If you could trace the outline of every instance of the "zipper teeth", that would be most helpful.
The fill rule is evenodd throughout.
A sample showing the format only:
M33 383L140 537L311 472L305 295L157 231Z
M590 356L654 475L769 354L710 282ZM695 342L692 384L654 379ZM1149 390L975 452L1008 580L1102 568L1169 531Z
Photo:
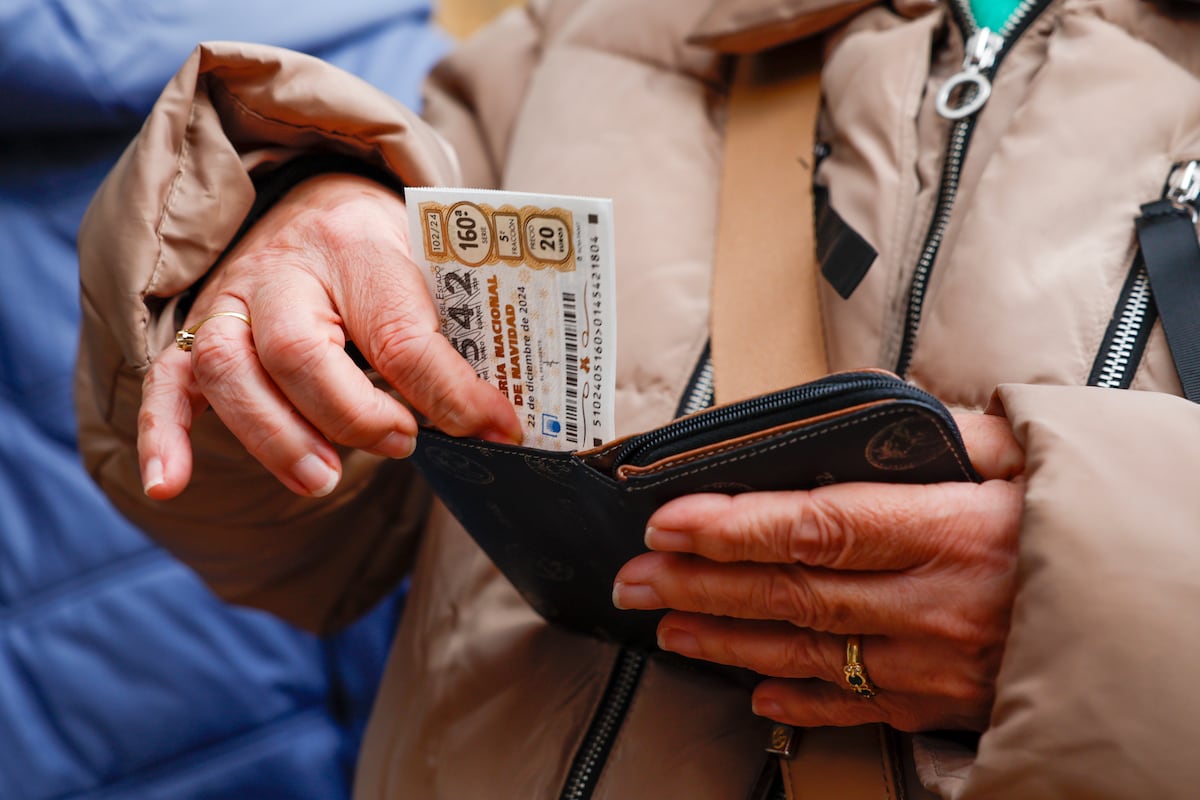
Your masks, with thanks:
M713 365L711 356L706 353L691 388L688 393L686 401L683 405L681 415L690 415L709 407L713 404L715 383Z
M1009 38L1018 28L1038 5L1038 0L1023 0L1010 16L1005 24L997 34L1007 41Z
M1122 388L1125 376L1132 359L1136 343L1144 324L1151 297L1148 275L1144 265L1139 268L1127 300L1123 306L1115 334L1104 361L1104 365L1094 385L1106 388Z
M952 4L953 9L958 12L959 19L962 30L964 42L969 39L979 30L979 26L971 8L968 0L955 0Z
M636 651L621 649L613 677L606 690L587 737L577 755L561 797L562 800L586 800L591 797L602 766L614 736L621 724L646 660L646 656Z
M621 465L674 440L701 430L758 414L774 412L796 404L879 387L896 387L896 395L933 400L932 396L916 387L899 383L891 376L874 376L869 374L853 380L841 380L807 384L720 408L702 416L682 420L660 430L653 435L629 442L614 458L614 465Z
M1007 41L1039 4L1041 0L1021 0L1002 27L995 33L1007 42ZM981 29L970 6L969 0L954 0L953 5L959 16L964 36L964 40L968 39Z
M963 159L974 123L975 117L969 117L956 123L952 133L951 140L943 170L937 207L931 227L911 282L907 315L896 373L903 377L907 372L920 323L925 295L933 265L948 227L957 193Z
M977 114L955 123L943 170L937 209L910 287L909 304L896 371L902 378L906 376L920 323L925 293L931 271L949 222L958 187L962 164ZM1002 39L993 64L985 73L990 77L995 74L1012 41L1024 31L1037 11L1048 5L1051 0L1023 0L997 35ZM980 28L967 0L953 0L951 7L952 14L957 17L965 41L978 32Z

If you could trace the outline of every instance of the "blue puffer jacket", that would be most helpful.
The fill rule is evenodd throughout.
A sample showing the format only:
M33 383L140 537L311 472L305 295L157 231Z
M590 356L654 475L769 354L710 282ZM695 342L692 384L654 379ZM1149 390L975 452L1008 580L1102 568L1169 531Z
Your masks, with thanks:
M318 54L413 104L423 74L444 51L447 43L428 23L429 0L343 0L335 3L299 4L286 0L8 0L0 4L0 800L252 798L345 798L358 740L394 627L397 597L337 639L321 641L257 612L222 606L193 576L120 519L83 471L76 456L71 381L79 318L75 233L89 196L135 132L159 90L199 40L222 38L269 42Z

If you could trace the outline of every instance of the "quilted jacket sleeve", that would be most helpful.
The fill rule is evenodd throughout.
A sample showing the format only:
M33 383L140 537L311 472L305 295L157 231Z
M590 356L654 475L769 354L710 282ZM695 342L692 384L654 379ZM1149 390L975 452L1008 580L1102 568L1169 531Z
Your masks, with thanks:
M431 91L430 112L447 128L445 138L403 106L364 82L316 59L274 47L224 42L201 44L165 89L143 127L94 198L79 235L83 313L77 392L81 445L88 469L124 513L202 575L215 591L228 600L265 608L309 629L321 631L341 626L363 612L406 572L428 503L428 493L405 462L387 462L360 452L344 452L344 477L335 494L317 501L291 495L251 458L210 412L193 426L195 468L192 483L178 499L163 503L147 500L141 489L136 460L136 420L143 374L156 353L172 344L180 295L205 275L238 230L256 196L250 174L311 152L332 152L359 158L411 185L459 185L459 158L471 183L491 184L502 156L507 129L537 51L537 12L516 12L467 47L442 70ZM486 75L504 74L503 96L488 88Z
M1181 786L1195 787L1200 775L1195 749L1200 702L1186 687L1186 667L1200 660L1195 614L1200 605L1200 500L1195 477L1200 471L1200 450L1195 445L1200 427L1200 405L1162 393L1074 387L1001 386L998 396L1026 452L1028 484L1021 540L1019 585L991 723L983 737L972 769L923 776L947 797L968 798L1144 797L1178 797ZM1103 790L1097 789L1097 774L1103 774Z

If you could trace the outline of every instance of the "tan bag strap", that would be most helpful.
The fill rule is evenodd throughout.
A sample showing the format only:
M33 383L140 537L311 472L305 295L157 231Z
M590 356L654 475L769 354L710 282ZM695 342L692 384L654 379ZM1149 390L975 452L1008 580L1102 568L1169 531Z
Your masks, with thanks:
M716 400L725 403L812 380L829 372L818 295L818 275L813 218L812 179L816 125L820 99L820 46L812 40L763 54L740 57L728 109L713 282L711 331ZM904 795L896 769L894 743L883 725L796 730L791 756L780 760L789 800L891 800Z
M739 59L728 107L712 292L711 338L717 402L730 402L814 379L828 373L818 296L812 196L813 147L820 96L820 44L811 41Z
M797 730L794 754L789 758L783 757L779 759L788 800L897 800L904 797L913 800L929 797L919 786L905 785L899 770L896 735L882 725L873 724L843 728L817 728Z

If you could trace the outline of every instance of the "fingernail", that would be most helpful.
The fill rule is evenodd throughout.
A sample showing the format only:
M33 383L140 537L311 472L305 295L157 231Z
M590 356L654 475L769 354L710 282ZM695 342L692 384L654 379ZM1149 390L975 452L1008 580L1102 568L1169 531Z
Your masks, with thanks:
M754 697L752 700L752 711L757 715L773 719L779 719L783 714L783 709L775 700L768 698L761 698Z
M380 441L375 450L381 454L394 459L403 459L411 456L415 449L416 443L414 437L399 432L393 431Z
M644 542L649 549L661 551L684 552L691 552L693 539L691 535L680 531L666 530L652 526L648 526L645 531Z
M298 481L304 486L311 496L322 497L331 493L336 486L340 477L337 471L331 468L325 461L315 454L309 454L300 459L294 467L293 472Z
M691 633L678 629L672 628L660 629L657 634L657 640L659 648L691 657L698 656L700 651L698 639Z
M157 457L151 457L146 463L143 470L144 492L149 495L150 490L164 483L165 481L164 468L162 460Z
M663 607L661 599L655 589L651 586L635 584L628 584L619 581L614 584L613 595L613 605L620 610L633 609L654 609Z

